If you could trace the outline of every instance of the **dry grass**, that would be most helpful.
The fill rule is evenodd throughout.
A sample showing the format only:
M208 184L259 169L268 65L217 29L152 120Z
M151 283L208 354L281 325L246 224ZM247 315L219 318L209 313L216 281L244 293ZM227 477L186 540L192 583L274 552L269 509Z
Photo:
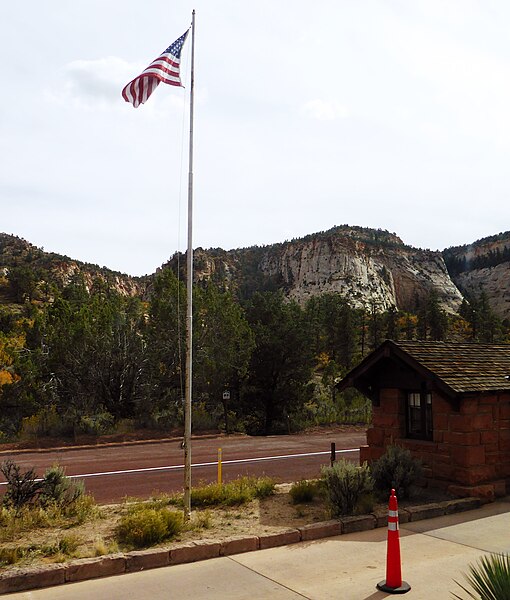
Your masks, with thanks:
M130 499L121 504L96 507L82 523L72 525L68 519L51 519L39 513L38 518L30 521L27 516L15 526L2 527L3 534L0 538L0 572L5 571L13 564L22 565L62 562L77 557L93 557L130 549L120 545L116 535L116 530L120 520L131 510L136 500ZM261 499L255 499L239 506L207 507L193 510L191 520L175 538L159 545L174 547L182 543L203 538L212 539L224 539L230 536L272 533L329 518L329 512L323 500L317 497L312 503L294 504L289 492L290 485L277 486L276 493ZM144 504L154 508L168 506L169 498L162 495Z

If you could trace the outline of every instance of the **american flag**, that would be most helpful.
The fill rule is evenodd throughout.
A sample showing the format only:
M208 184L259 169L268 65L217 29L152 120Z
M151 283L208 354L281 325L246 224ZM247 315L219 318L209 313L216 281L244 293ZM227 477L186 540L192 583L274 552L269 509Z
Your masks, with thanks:
M161 81L167 84L175 86L181 86L180 73L180 61L181 51L189 31L189 30L174 42L156 59L137 77L127 84L122 91L122 95L125 101L132 103L133 107L138 107L141 103L145 103Z

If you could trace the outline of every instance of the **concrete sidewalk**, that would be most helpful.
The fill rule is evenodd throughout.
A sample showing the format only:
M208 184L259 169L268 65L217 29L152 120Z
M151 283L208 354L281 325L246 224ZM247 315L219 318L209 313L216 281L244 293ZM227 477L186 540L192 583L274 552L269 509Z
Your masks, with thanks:
M320 600L377 600L393 596L377 591L375 585L385 578L386 528L372 530L216 559L65 585L6 596L13 600L91 600L161 600L295 600L299 599ZM413 587L405 597L414 600L447 600L452 598L451 591L460 592L454 580L463 581L462 573L485 552L510 552L510 497L473 511L402 524L400 529L403 579Z

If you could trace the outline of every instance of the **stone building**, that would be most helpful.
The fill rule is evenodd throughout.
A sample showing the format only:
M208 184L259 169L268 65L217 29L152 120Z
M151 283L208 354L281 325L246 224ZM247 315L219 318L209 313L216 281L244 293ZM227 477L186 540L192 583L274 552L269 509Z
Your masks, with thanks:
M373 422L367 433L367 445L361 448L360 461L372 462L380 457L388 445L399 445L409 449L415 457L422 460L427 482L458 496L478 496L489 501L510 492L510 345L409 341L395 342L387 340L347 374L337 387L340 391L348 387L354 387L373 401Z

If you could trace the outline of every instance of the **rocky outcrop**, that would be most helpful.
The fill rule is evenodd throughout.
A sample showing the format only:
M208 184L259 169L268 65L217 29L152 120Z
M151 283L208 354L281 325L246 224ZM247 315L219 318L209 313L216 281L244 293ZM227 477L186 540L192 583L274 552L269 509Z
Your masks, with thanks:
M360 308L376 307L379 311L393 307L405 310L414 310L417 301L423 300L432 289L437 292L442 307L448 312L456 312L462 301L462 295L450 278L441 254L407 247L401 242L368 243L343 232L334 232L331 236L313 238L309 240L290 242L283 245L279 252L268 251L260 263L260 269L269 275L283 280L289 297L303 303L311 297L327 292L334 292L346 297L353 306Z
M503 318L510 318L510 232L500 233L500 234L479 240L469 245L449 248L443 253L452 278L456 285L469 297L477 297L484 291L492 308L497 315Z
M482 290L487 294L491 307L497 315L503 318L510 318L510 262L506 262L493 267L474 270L469 272L464 272L454 278L458 286L467 294L471 296L478 296Z
M104 284L121 295L127 297L144 296L146 287L145 283L139 278L132 277L103 268L96 267L68 259L63 261L58 261L52 264L49 270L52 279L58 282L60 287L66 287L78 278L82 281L86 289L90 292L98 281Z
M81 281L89 292L99 282L124 296L136 296L145 297L147 282L146 278L137 278L110 270L106 268L72 259L65 256L53 253L48 253L19 237L0 233L0 273L3 277L8 279L11 270L19 268L30 269L38 281L36 295L40 299L47 301L52 301L51 285L63 289L73 282Z
M451 279L441 253L422 250L407 246L395 235L385 231L342 226L326 232L311 235L304 238L264 247L256 247L231 251L198 249L195 254L195 278L198 282L211 281L222 284L227 288L246 291L247 295L257 290L268 289L283 289L287 296L303 305L309 298L328 292L341 294L355 307L383 310L393 307L403 310L415 310L417 302L422 301L432 289L437 293L442 308L450 313L457 312L463 297Z
M287 296L303 304L311 297L330 292L341 294L355 307L382 310L392 307L412 311L432 290L436 292L443 309L451 314L457 312L465 294L476 297L482 290L486 293L493 309L499 316L510 318L510 232L483 239L468 246L449 248L440 253L406 246L399 237L386 231L358 227L340 226L328 231L310 235L303 238L263 247L252 247L227 251L219 248L206 250L199 248L194 252L194 279L199 283L214 282L247 298L257 291L282 289ZM90 290L97 279L123 295L146 298L150 292L153 275L142 278L133 277L44 251L17 237L0 233L0 269L6 277L10 268L22 265L41 270L50 281L63 288L78 277ZM185 258L176 254L165 266L180 272L184 281L186 264Z

